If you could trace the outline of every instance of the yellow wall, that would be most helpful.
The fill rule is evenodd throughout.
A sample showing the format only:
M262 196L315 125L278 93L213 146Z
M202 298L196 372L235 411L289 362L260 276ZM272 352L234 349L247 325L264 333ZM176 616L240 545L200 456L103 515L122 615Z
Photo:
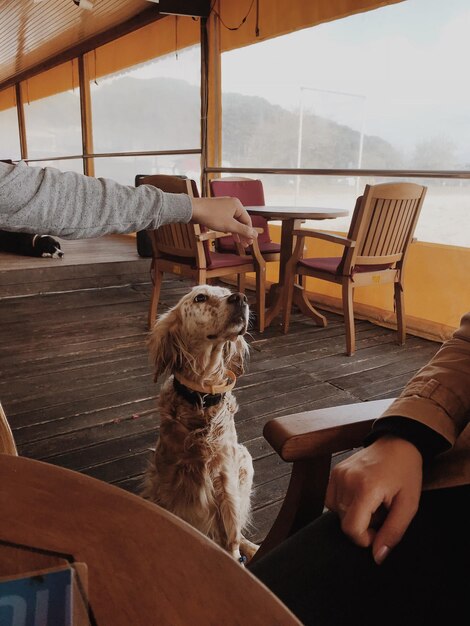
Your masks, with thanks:
M11 87L4 90L0 91L0 111L5 110L16 107L16 101L15 88Z
M285 0L259 0L259 7L258 22L256 22L256 5L253 6L245 22L241 24L249 9L251 4L250 0L219 0L216 7L226 25L233 28L241 25L238 29L230 30L226 28L221 29L220 49L223 52L322 23L350 15L403 1L404 0L290 0L286 4ZM256 24L260 32L256 35Z
M404 296L408 333L440 341L447 339L458 326L462 315L470 310L470 248L466 248L421 242L411 244L406 267ZM395 327L395 316L393 310L393 285L388 285L369 287L360 287L355 290L355 316L366 318L385 326ZM315 279L307 279L307 292L312 293L312 301L320 306L337 311L341 311L341 294L339 285ZM307 248L306 257L339 256L343 253L341 246L318 240L306 239ZM268 281L277 281L277 267L269 262L267 275ZM280 242L280 227L271 225L270 230L273 240Z
M200 22L188 17L167 16L118 39L102 46L87 54L87 59L89 66L90 78L93 79L122 70L161 56L181 50L189 46L198 44L200 40Z

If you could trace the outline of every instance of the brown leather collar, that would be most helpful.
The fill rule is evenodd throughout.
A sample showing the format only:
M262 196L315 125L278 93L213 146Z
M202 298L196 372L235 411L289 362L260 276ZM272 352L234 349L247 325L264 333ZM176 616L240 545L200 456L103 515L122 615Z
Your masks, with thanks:
M200 405L202 410L218 404L223 401L225 394L233 388L236 382L236 378L234 373L230 371L226 371L227 378L230 382L220 385L214 385L208 386L198 385L192 381L190 381L178 374L174 373L173 381L173 385L176 392L191 404L196 406Z
M236 375L231 371L226 369L225 376L226 374L226 379L230 381L220 385L200 385L183 377L180 373L173 372L174 377L177 381L191 390L204 394L208 394L215 395L225 393L232 390L236 383Z

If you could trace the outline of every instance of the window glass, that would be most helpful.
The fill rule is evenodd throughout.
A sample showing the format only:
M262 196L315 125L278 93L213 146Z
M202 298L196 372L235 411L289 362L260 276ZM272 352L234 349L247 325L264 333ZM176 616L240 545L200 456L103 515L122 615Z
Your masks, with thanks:
M78 155L82 153L82 144L79 86L74 86L78 80L76 62L71 62L34 77L22 84L22 89L28 150L28 158L43 158L59 156Z
M363 193L366 184L402 182L412 182L427 186L427 192L415 233L416 237L422 241L470 247L470 229L461 226L467 224L470 211L470 181L465 180L433 179L414 179L383 177L310 176L252 175L246 176L262 179L265 195L266 205L328 207L345 209L349 211L349 216L332 220L308 221L304 226L324 230L330 230L347 233L356 198Z
M455 61L470 56L470 5L467 0L409 0L372 11L362 13L225 53L222 58L223 102L223 165L236 167L345 168L424 170L470 170L470 89L462 74L462 64ZM429 241L469 245L466 229L452 228L462 210L468 216L467 183L427 179L428 192L418 230ZM287 197L300 204L337 203L345 188L351 191L350 200L359 190L354 178L303 178L287 177L276 177L276 195Z
M184 175L196 181L199 191L200 189L200 155L167 155L163 156L129 157L123 157L95 158L95 177L109 178L126 185L135 185L135 176L139 174L146 175L155 174Z
M20 159L20 146L18 124L17 112L14 95L14 91L11 89L0 93L0 159L11 159L16 160Z
M106 76L91 82L91 90L94 148L95 153L183 149L200 148L200 46L192 46L174 54L163 56L130 69Z

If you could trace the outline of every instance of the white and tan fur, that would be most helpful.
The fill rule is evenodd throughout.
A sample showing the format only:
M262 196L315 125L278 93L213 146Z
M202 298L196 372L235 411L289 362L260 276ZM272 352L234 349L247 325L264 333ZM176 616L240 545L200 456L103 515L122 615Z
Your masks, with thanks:
M153 463L147 471L143 495L186 521L217 543L239 560L250 560L259 547L244 538L242 532L249 522L253 469L252 459L247 449L238 443L234 420L238 405L231 391L227 392L219 404L207 408L189 402L174 389L172 373L176 373L195 384L205 386L222 385L227 381L226 371L230 370L237 375L242 373L248 347L242 335L246 332L249 312L245 296L231 293L228 289L204 285L193 288L174 308L157 320L149 340L151 357L155 365L155 376L171 374L162 387L159 398L161 425Z

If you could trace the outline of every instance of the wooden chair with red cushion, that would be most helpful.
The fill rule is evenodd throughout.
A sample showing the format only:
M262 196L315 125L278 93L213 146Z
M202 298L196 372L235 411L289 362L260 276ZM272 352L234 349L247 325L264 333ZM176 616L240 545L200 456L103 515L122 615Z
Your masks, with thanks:
M220 278L230 275L244 276L247 272L254 272L256 276L256 300L255 311L260 332L264 330L266 279L266 264L255 241L252 247L252 254L240 254L237 250L223 253L217 250L211 250L209 243L222 237L227 237L227 233L220 233L208 230L195 223L175 223L165 225L156 230L147 230L153 245L152 273L153 287L148 318L149 329L153 326L156 316L163 275L166 272L189 278L199 285L204 284L212 278ZM183 177L164 175L152 175L138 178L137 184L152 185L167 193L185 193L193 197L198 197L196 182Z
M352 355L355 350L355 337L353 303L353 294L356 287L389 283L394 283L394 300L397 318L399 344L405 343L406 333L403 292L405 263L426 192L426 187L410 183L387 183L366 186L363 196L358 198L347 237L306 229L293 230L293 235L297 237L294 252L286 267L286 282L283 321L284 333L288 331L294 289L302 289L303 304L307 310L311 307L304 289L295 283L297 276L308 276L342 285L342 299L346 330L347 355ZM344 245L343 256L303 258L305 236Z

